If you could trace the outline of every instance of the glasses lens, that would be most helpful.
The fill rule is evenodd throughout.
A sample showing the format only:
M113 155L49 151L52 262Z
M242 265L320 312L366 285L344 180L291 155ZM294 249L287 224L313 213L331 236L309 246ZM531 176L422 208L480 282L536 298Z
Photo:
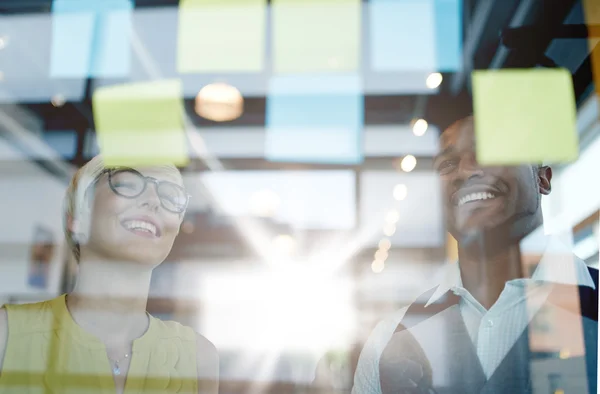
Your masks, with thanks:
M186 209L187 203L187 195L184 189L180 186L176 184L169 182L160 182L158 189L158 193L165 208L174 212L182 212Z
M138 195L143 191L145 184L145 179L138 174L132 171L125 170L122 170L111 173L110 181L112 189L118 194L122 196L129 197L134 197Z

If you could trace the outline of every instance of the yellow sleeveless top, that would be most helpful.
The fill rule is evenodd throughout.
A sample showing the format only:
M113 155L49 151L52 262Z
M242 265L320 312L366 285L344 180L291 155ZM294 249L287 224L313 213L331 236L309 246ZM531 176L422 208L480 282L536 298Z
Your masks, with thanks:
M8 316L8 340L2 370L0 374L0 393L33 394L93 393L112 394L116 392L112 372L112 366L108 359L105 346L97 338L81 329L72 319L67 309L64 295L51 300L35 304L15 305L5 305ZM154 393L197 393L196 344L196 335L192 329L175 322L160 320L150 316L149 328L145 334L134 341L124 393L129 394Z

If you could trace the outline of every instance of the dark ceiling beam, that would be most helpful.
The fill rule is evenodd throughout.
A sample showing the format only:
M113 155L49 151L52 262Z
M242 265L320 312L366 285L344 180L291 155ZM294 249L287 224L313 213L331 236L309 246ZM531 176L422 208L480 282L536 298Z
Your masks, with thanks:
M536 0L523 0L520 4L511 21L509 27L513 28L522 26L525 22ZM509 49L504 46L500 46L499 50L496 53L490 65L489 69L497 69L501 67L504 63L509 54Z
M455 95L459 93L465 86L466 81L474 67L474 57L480 47L485 44L486 38L494 35L497 37L499 31L504 27L506 22L510 17L514 8L518 4L518 0L480 0L473 14L471 23L466 30L465 39L463 47L463 66L461 70L455 74L450 82L450 91Z
M564 0L558 1L548 0L538 1L533 2L532 6L528 10L529 15L524 18L531 20L530 26L537 34L526 36L517 42L517 48L512 48L505 57L504 62L498 63L499 67L508 68L513 68L534 67L540 65L550 44L578 0Z

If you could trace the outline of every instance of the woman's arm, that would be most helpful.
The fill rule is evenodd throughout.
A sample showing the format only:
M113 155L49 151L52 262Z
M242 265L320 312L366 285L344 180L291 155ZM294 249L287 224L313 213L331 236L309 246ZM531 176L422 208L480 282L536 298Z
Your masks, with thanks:
M198 394L218 394L219 384L219 357L216 347L207 339L201 335L197 334L196 344L197 346L197 365L198 387Z
M5 308L0 308L0 375L1 373L4 359L8 337L8 319L7 312Z

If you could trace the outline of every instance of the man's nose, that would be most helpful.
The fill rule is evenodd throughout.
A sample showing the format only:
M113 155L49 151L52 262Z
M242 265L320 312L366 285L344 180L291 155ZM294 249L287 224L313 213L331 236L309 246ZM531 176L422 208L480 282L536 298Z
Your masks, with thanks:
M474 153L469 153L464 155L460 161L459 168L459 173L462 179L469 179L473 177L482 176L484 175L484 171L477 161Z

